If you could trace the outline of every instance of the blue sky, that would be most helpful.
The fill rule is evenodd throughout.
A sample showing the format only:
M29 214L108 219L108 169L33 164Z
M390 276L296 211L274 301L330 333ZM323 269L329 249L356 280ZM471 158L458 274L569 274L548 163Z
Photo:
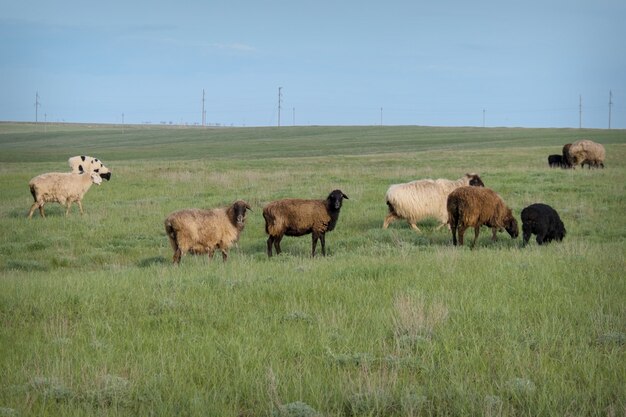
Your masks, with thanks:
M582 96L582 127L608 128L609 91L613 91L612 128L626 128L626 0L434 1L254 1L248 0L167 2L66 0L62 1L0 0L0 120L35 121L35 93L40 95L39 119L49 121L121 123L123 113L125 123L202 123L202 90L205 90L206 123L239 126L266 126L278 123L278 87L282 87L281 125L320 125L378 125L405 125L482 126L484 113L486 126L579 127L579 100Z

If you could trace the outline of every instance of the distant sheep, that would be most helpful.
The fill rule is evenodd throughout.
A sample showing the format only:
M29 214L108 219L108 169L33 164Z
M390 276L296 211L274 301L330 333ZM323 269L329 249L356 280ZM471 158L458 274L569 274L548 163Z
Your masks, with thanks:
M193 254L200 254L207 253L210 260L217 248L221 251L224 263L228 257L228 251L233 244L237 242L240 234L244 229L247 211L252 209L244 200L239 200L227 207L208 210L193 208L176 211L168 215L164 223L167 236L174 251L173 264L179 264L182 256L189 252Z
M571 159L569 154L569 150L573 144L569 143L563 146L562 151L562 158L563 168L573 168L572 160Z
M598 143L586 139L584 140L580 140L572 143L568 150L568 160L571 161L572 168L579 164L583 167L586 163L590 169L592 167L596 168L599 167L604 168L605 152L604 146Z
M564 164L563 156L558 154L553 154L548 156L548 162L550 167L553 168L560 167L564 167L565 163Z
M492 190L487 188L463 186L453 191L448 197L447 206L450 227L454 246L458 245L456 233L458 228L459 244L463 246L463 238L465 231L468 227L474 227L475 234L472 249L475 245L482 225L492 228L492 240L496 240L496 232L505 229L512 238L516 238L519 232L518 225L510 209L506 205L499 195Z
M29 185L34 202L29 211L28 218L31 219L34 212L38 207L42 218L45 218L44 207L45 203L50 202L56 202L67 207L64 215L68 215L73 202L77 203L79 207L81 215L83 214L82 199L93 183L100 185L102 179L97 172L79 174L73 173L50 173L42 174L30 180Z
M68 159L68 163L71 169L71 172L77 173L86 172L94 172L99 173L102 178L108 181L110 180L112 173L99 159L83 155L75 156Z
M550 242L553 240L562 241L566 234L566 229L558 214L553 208L546 204L536 203L524 208L521 213L523 237L523 246L527 244L532 234L536 234L536 240L539 245Z
M416 223L426 218L433 217L440 223L439 228L447 223L448 217L446 206L448 195L454 190L463 186L472 186L483 187L484 185L479 175L474 173L469 173L457 180L439 179L435 180L429 179L416 180L408 183L396 184L390 186L386 194L386 202L389 212L384 220L383 229L387 229L390 223L398 219L405 219L413 230L420 232Z
M284 236L300 236L312 233L312 248L311 257L315 256L317 241L321 241L322 253L325 257L325 234L335 228L342 204L343 199L348 199L347 195L338 189L331 192L325 200L285 199L271 202L264 207L263 214L265 221L265 229L269 237L267 241L267 251L268 257L272 257L272 246L274 246L277 255L281 253L280 242Z

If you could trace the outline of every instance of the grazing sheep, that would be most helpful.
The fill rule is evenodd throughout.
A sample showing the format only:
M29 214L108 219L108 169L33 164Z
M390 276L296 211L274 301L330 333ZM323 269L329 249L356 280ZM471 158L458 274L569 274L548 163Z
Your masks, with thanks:
M546 204L536 203L524 208L521 213L523 237L523 245L525 246L529 241L531 234L535 234L537 243L541 245L545 242L550 242L553 240L561 241L566 234L566 230L558 214L553 208Z
M479 233L480 228L483 224L489 227L493 230L492 240L496 241L496 231L505 229L512 238L516 238L519 232L517 223L511 211L497 193L492 190L487 188L464 186L453 191L449 196L447 202L447 207L450 227L452 232L453 244L457 246L457 239L456 234L457 228L459 235L459 244L463 246L463 237L465 230L469 227L474 227L475 235L472 248L475 246Z
M68 159L68 163L70 167L72 172L76 173L87 172L94 172L99 173L102 178L108 181L110 180L112 173L99 159L88 156L82 155L80 156L75 156Z
M244 200L239 200L227 207L208 210L194 208L175 211L168 215L164 223L167 236L174 251L173 264L179 264L182 256L188 252L195 254L207 253L210 260L217 248L222 252L223 262L227 260L229 248L238 240L240 234L244 228L247 210L252 209Z
M564 163L563 156L558 154L553 154L548 156L548 162L550 167L553 168L560 167L564 167Z
M583 167L586 163L590 169L592 167L596 168L599 167L604 168L605 152L604 146L598 143L586 139L584 140L580 140L572 143L568 150L568 161L571 161L571 166L574 167L579 164Z
M336 226L343 199L349 199L341 190L333 190L325 200L285 199L271 202L264 207L263 214L265 221L265 229L269 237L267 241L267 251L268 257L272 257L272 245L274 246L277 255L281 253L280 242L284 235L291 236L300 236L312 233L312 252L310 256L314 257L318 238L321 242L322 253L325 257L325 233L333 230Z
M563 146L562 151L562 158L563 168L573 168L573 165L569 154L569 150L573 144L569 143Z
M65 215L68 215L73 202L77 202L81 215L83 214L82 199L93 183L100 185L102 179L97 172L79 174L73 173L50 173L42 174L30 180L29 185L34 202L29 211L28 218L31 219L34 212L38 207L42 218L45 218L44 209L45 202L56 202L66 206L66 210Z
M389 211L384 221L383 229L387 229L390 223L398 219L405 219L414 231L421 232L415 223L429 217L433 217L440 223L439 228L446 224L448 220L446 205L448 195L454 190L462 186L472 186L483 187L484 185L478 174L468 173L457 180L439 179L435 180L429 179L416 180L408 183L396 184L390 186L386 194L386 201Z

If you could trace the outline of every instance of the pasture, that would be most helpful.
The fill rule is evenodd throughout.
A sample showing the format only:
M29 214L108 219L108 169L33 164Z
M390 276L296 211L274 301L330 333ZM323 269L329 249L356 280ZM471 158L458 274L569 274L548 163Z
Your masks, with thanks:
M463 416L620 416L626 414L626 130L380 127L195 128L143 126L40 125L0 123L0 416ZM466 172L479 172L485 184L500 194L519 221L522 208L540 201L557 209L568 232L563 242L538 247L533 238L526 248L503 232L495 244L484 227L475 250L451 246L451 232L428 221L419 224L422 234L415 234L403 220L381 229L387 210L383 196L390 184L425 178L458 178ZM162 223L168 212L187 207L209 208L228 204L244 198L253 207L238 244L224 265L218 255L211 263L203 256L186 256L176 268ZM327 257L310 258L310 236L282 239L283 255L267 259L262 208L267 202L284 197L325 198L336 187L347 193L336 229L326 235ZM74 206L68 218L59 204L46 204L46 218L25 219L32 200L27 181L40 173L69 170L66 159L79 153L99 157L114 172L110 181L90 188L83 201L85 216ZM560 152L562 144L587 137L607 147L606 169L548 169L547 155Z

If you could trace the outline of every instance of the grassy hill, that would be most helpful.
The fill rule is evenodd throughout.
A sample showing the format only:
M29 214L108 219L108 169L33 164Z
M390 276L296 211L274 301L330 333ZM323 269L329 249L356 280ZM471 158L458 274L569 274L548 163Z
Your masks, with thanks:
M411 415L622 415L625 411L626 282L623 278L626 248L625 192L626 174L626 132L622 130L389 127L194 128L150 126L46 125L0 123L0 321L0 415L372 416ZM534 202L548 203L560 213L568 232L564 242L540 247L533 241L526 247L502 233L495 243L484 228L475 250L452 247L450 233L427 220L419 225L423 233L415 234L403 221L381 230L386 211L384 193L390 184L422 178L457 178L466 172L479 172L485 184L499 193L518 217L522 208ZM162 227L166 214L179 208L224 206L241 197L254 207L240 240L226 264L199 256L184 257L179 268L171 266L172 252ZM310 259L310 237L283 239L283 255L267 259L262 211L263 204L282 197L323 198L336 187L347 193L336 230L326 236L328 256ZM67 171L67 158L81 153L99 157L114 171L111 181L91 188L84 199L85 215L81 217L75 207L67 219L58 203L46 205L47 219L25 217L32 203L27 181L42 172ZM607 146L606 170L549 170L546 157L579 138L590 138Z

